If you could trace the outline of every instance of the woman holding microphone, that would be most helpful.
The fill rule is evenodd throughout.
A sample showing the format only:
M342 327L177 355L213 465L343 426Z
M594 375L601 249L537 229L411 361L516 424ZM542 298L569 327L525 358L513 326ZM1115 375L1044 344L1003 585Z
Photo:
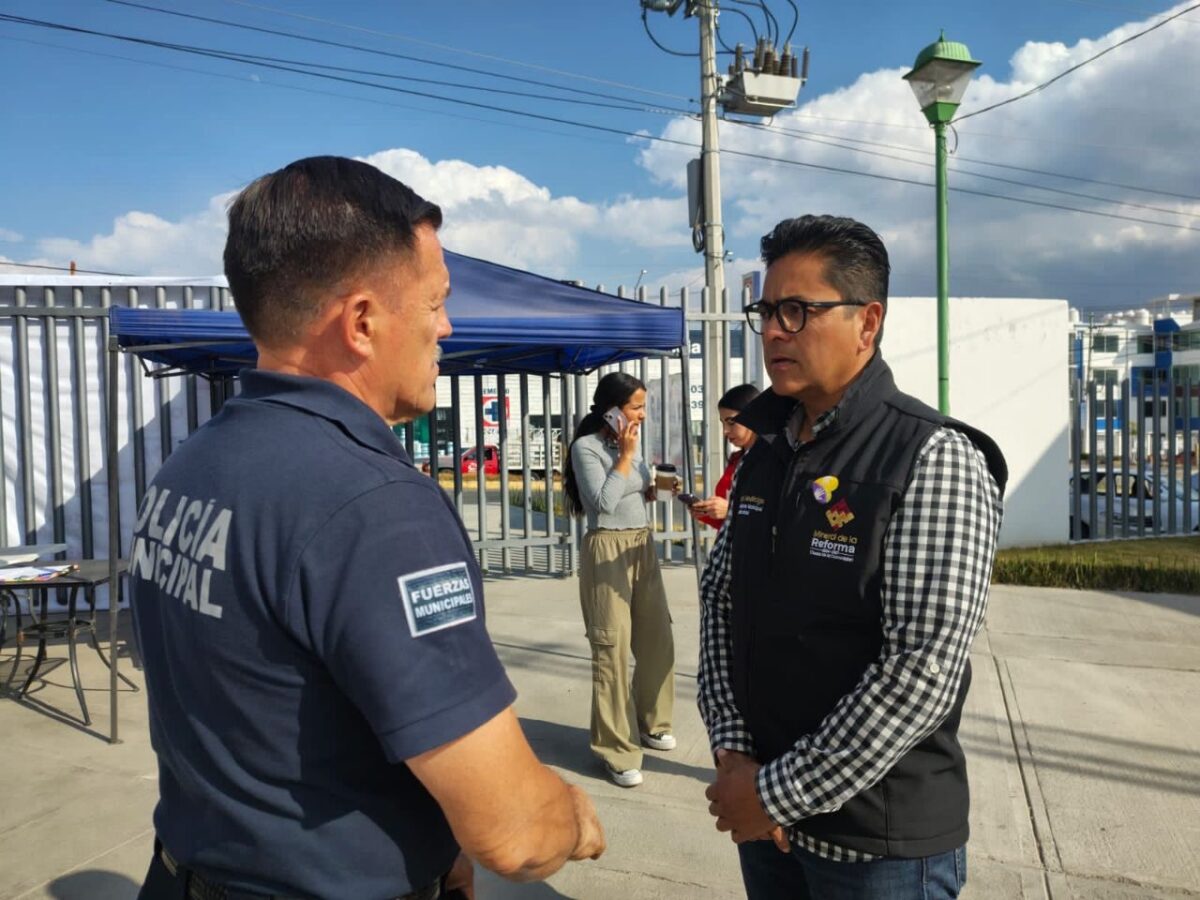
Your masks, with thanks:
M581 608L592 653L593 674L590 740L592 750L604 764L610 781L625 788L641 784L642 745L669 751L677 745L672 730L674 649L670 614L645 504L657 498L650 471L640 454L640 429L646 417L646 387L637 377L615 371L599 379L590 412L582 419L569 450L564 475L567 511L587 518L587 528L582 550L580 581ZM638 664L630 677L630 652Z

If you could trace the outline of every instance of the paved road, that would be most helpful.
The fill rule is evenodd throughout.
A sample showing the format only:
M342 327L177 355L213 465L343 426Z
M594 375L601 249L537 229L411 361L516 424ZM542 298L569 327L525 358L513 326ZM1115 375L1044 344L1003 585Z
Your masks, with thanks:
M1029 898L1123 900L1200 898L1200 656L1200 598L996 587L986 627L973 649L974 682L965 714L963 737L971 767L974 818L966 900ZM579 616L575 581L555 578L491 578L487 583L490 631L520 693L517 709L540 756L593 793L609 834L610 851L598 862L568 866L546 884L517 886L481 875L481 898L718 898L742 896L733 846L710 825L702 793L710 777L708 749L694 705L698 623L694 570L680 565L667 571L678 645L677 751L647 754L644 786L626 791L606 782L586 749L590 664ZM50 669L30 705L0 699L0 730L5 762L0 777L0 898L132 899L148 858L156 766L146 733L143 694L123 693L122 726L125 742L112 748L62 716L77 712L64 665ZM104 705L104 672L94 654L84 650L82 661L94 713ZM9 655L0 649L0 674Z

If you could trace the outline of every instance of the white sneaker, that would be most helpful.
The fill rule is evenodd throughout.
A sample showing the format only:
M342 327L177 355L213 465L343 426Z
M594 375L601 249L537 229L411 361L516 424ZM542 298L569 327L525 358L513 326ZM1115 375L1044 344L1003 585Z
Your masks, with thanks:
M634 769L618 770L605 762L605 769L610 780L615 784L622 787L633 787L643 784L643 777L641 771L635 768Z
M656 750L665 751L669 751L675 749L677 745L676 739L669 731L664 731L653 734L641 734L641 740L644 745Z

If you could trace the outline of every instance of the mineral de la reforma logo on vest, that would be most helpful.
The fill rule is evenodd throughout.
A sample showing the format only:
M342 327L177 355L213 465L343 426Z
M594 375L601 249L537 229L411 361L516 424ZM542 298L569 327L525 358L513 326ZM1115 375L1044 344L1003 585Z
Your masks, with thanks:
M844 533L842 529L854 520L855 516L846 499L842 498L825 511L825 517L833 530L829 532L814 530L810 545L810 556L844 562L853 562L857 551L858 536Z

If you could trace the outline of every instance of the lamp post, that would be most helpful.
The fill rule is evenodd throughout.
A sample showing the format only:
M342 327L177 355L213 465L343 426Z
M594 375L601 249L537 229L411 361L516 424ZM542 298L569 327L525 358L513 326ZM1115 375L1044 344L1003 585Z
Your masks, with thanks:
M937 41L924 48L917 56L912 70L903 76L910 84L923 112L935 131L938 303L937 310L938 376L938 407L943 414L949 414L949 309L948 302L949 256L947 227L948 209L947 194L946 125L953 119L974 70L981 62L972 59L965 44L945 40L943 32Z

